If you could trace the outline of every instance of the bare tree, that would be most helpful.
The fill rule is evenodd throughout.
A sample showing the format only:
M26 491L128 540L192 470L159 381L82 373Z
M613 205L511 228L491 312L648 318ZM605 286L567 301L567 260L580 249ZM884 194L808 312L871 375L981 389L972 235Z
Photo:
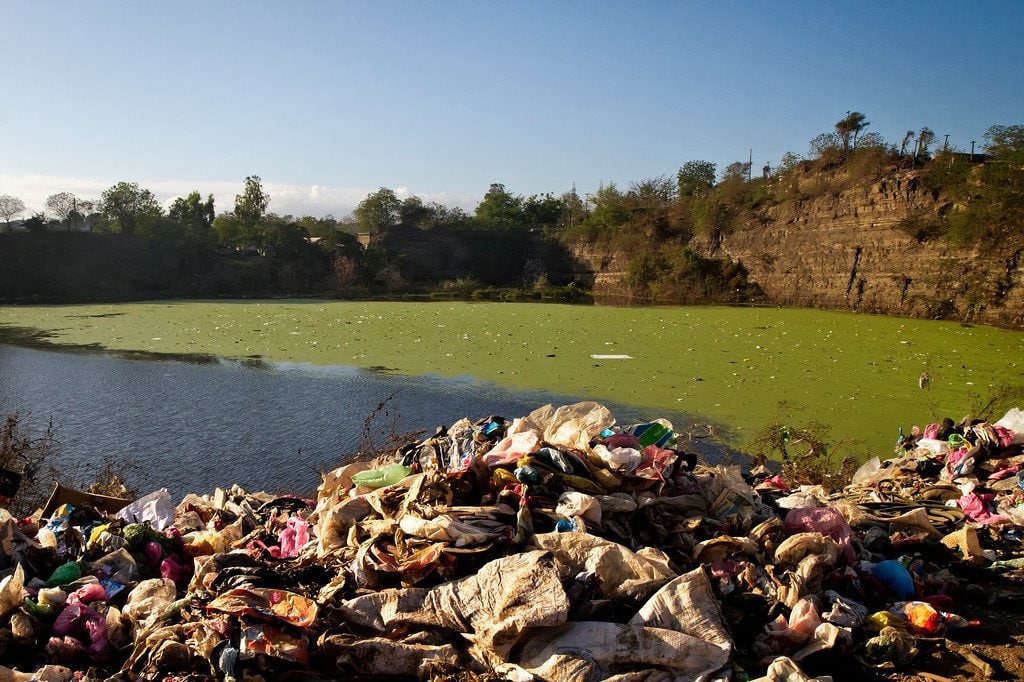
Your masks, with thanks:
M4 217L8 230L10 229L10 222L12 218L24 212L25 208L24 202L19 198L9 195L0 195L0 216Z
M46 208L56 215L61 222L66 224L69 231L72 228L71 219L77 212L77 197L73 194L69 192L61 192L49 196L45 202Z

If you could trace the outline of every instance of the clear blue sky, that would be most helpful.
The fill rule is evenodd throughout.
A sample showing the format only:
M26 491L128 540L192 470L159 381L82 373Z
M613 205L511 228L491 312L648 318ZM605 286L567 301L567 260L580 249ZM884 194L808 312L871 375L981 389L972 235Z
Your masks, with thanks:
M565 192L575 183L581 195L611 181L625 187L632 181L673 173L688 159L709 159L722 166L752 154L756 169L790 151L806 155L808 141L853 109L865 113L873 129L897 144L906 130L927 126L965 150L993 124L1024 124L1024 2L832 2L826 1L742 2L488 2L484 1L360 2L61 2L0 0L0 193L20 196L35 211L49 193L66 190L91 199L119 179L139 182L165 200L192 189L216 194L218 211L228 210L246 175L259 174L272 194L271 211L343 216L369 191L384 186L470 209L494 181L517 193Z

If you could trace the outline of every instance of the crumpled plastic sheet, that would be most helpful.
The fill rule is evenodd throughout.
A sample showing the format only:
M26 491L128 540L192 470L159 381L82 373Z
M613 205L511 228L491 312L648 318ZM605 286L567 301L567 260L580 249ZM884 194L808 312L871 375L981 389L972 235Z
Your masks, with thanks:
M149 522L156 530L163 530L174 523L175 509L167 489L160 489L136 500L119 511L116 517L130 523L138 523Z

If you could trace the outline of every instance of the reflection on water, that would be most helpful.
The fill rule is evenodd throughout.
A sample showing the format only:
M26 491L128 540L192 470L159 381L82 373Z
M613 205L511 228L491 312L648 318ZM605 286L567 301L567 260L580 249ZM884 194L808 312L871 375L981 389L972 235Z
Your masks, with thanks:
M359 442L367 416L390 395L386 415L373 424L375 431L402 433L448 425L465 416L473 420L493 414L516 418L545 403L563 404L580 399L538 392L514 392L469 378L408 377L350 367L217 359L201 363L133 357L104 353L69 353L0 344L0 415L15 411L31 414L31 421L40 431L51 417L62 447L60 468L83 480L106 456L137 461L149 473L143 487L167 487L178 500L187 491L203 492L235 483L250 489L312 493L322 472L339 465ZM689 423L682 414L650 413L608 403L620 424L666 416L679 428ZM709 456L724 452L716 443L702 442L693 447Z

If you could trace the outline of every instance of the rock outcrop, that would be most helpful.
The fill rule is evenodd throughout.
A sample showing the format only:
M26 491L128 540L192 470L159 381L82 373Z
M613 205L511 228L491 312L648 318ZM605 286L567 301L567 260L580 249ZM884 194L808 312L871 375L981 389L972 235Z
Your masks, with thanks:
M968 250L952 248L943 238L919 240L905 228L908 220L934 221L955 206L924 186L915 172L902 172L871 183L852 183L832 176L829 192L808 186L823 179L806 176L794 190L805 198L767 206L746 215L741 225L712 242L698 245L706 255L740 262L746 267L750 281L758 284L773 303L788 306L842 309L911 317L941 318L1024 328L1024 251L1020 244L985 244ZM593 249L577 249L577 258L591 267L595 295L622 293L621 283L630 254L612 254Z

